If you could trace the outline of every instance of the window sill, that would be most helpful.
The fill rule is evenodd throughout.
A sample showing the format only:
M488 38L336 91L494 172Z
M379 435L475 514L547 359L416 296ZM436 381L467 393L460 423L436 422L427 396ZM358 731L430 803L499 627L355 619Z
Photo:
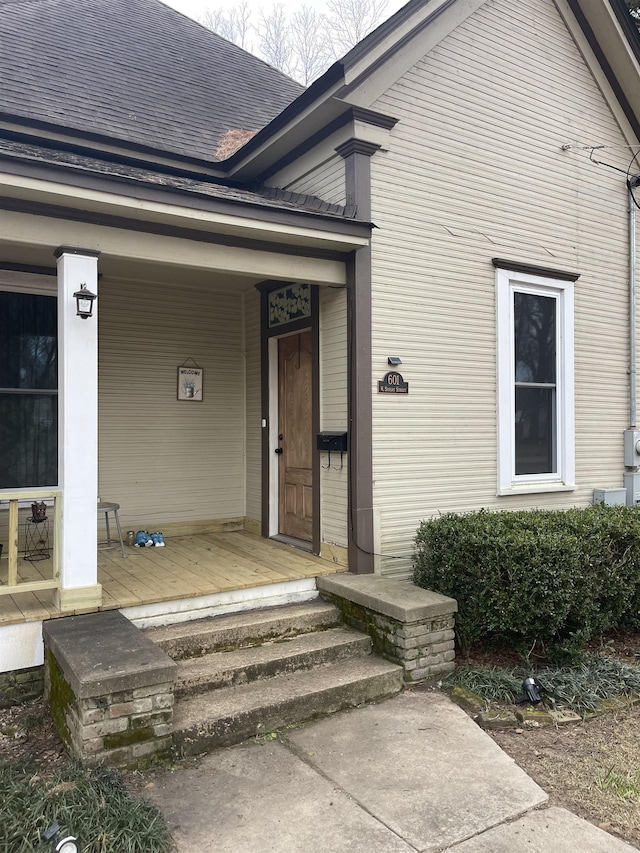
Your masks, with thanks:
M574 491L578 488L576 484L552 483L534 483L513 486L509 488L499 488L497 491L497 496L523 495L549 493L566 492Z

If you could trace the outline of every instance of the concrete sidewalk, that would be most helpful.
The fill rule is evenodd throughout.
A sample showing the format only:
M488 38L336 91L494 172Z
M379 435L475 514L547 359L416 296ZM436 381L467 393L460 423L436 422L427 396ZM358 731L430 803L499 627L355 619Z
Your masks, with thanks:
M635 849L564 810L544 807L548 796L464 712L439 692L407 691L390 700L332 716L282 733L278 740L253 741L207 755L197 767L156 775L155 786L144 792L165 812L181 853L372 853L404 853L452 849L459 853L627 853Z

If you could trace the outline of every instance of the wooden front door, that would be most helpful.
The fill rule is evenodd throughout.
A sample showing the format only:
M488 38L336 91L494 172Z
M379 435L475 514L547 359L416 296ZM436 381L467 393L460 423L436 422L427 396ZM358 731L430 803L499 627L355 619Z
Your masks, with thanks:
M279 533L307 541L312 541L313 495L312 484L312 340L310 330L278 340L279 414Z

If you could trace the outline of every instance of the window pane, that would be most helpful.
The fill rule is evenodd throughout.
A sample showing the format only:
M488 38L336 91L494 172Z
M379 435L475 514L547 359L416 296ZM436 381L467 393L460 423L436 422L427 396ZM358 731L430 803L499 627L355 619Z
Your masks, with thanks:
M556 300L551 297L546 297L515 291L514 296L516 382L555 383L556 379Z
M556 471L555 403L556 399L556 388L538 388L516 387L515 400L515 475L552 473Z
M15 488L57 485L57 418L58 400L57 395L49 394L26 395L20 394L0 394L0 488Z
M57 297L0 291L0 387L30 389L57 389Z

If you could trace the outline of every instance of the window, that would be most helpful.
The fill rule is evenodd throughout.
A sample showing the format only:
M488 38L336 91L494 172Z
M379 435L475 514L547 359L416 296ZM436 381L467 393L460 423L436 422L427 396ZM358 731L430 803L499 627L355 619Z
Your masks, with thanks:
M0 489L57 485L57 435L58 431L57 364L57 302L56 297L35 293L0 290Z
M569 489L574 487L573 345L573 282L506 270L497 269L498 345L498 494Z

